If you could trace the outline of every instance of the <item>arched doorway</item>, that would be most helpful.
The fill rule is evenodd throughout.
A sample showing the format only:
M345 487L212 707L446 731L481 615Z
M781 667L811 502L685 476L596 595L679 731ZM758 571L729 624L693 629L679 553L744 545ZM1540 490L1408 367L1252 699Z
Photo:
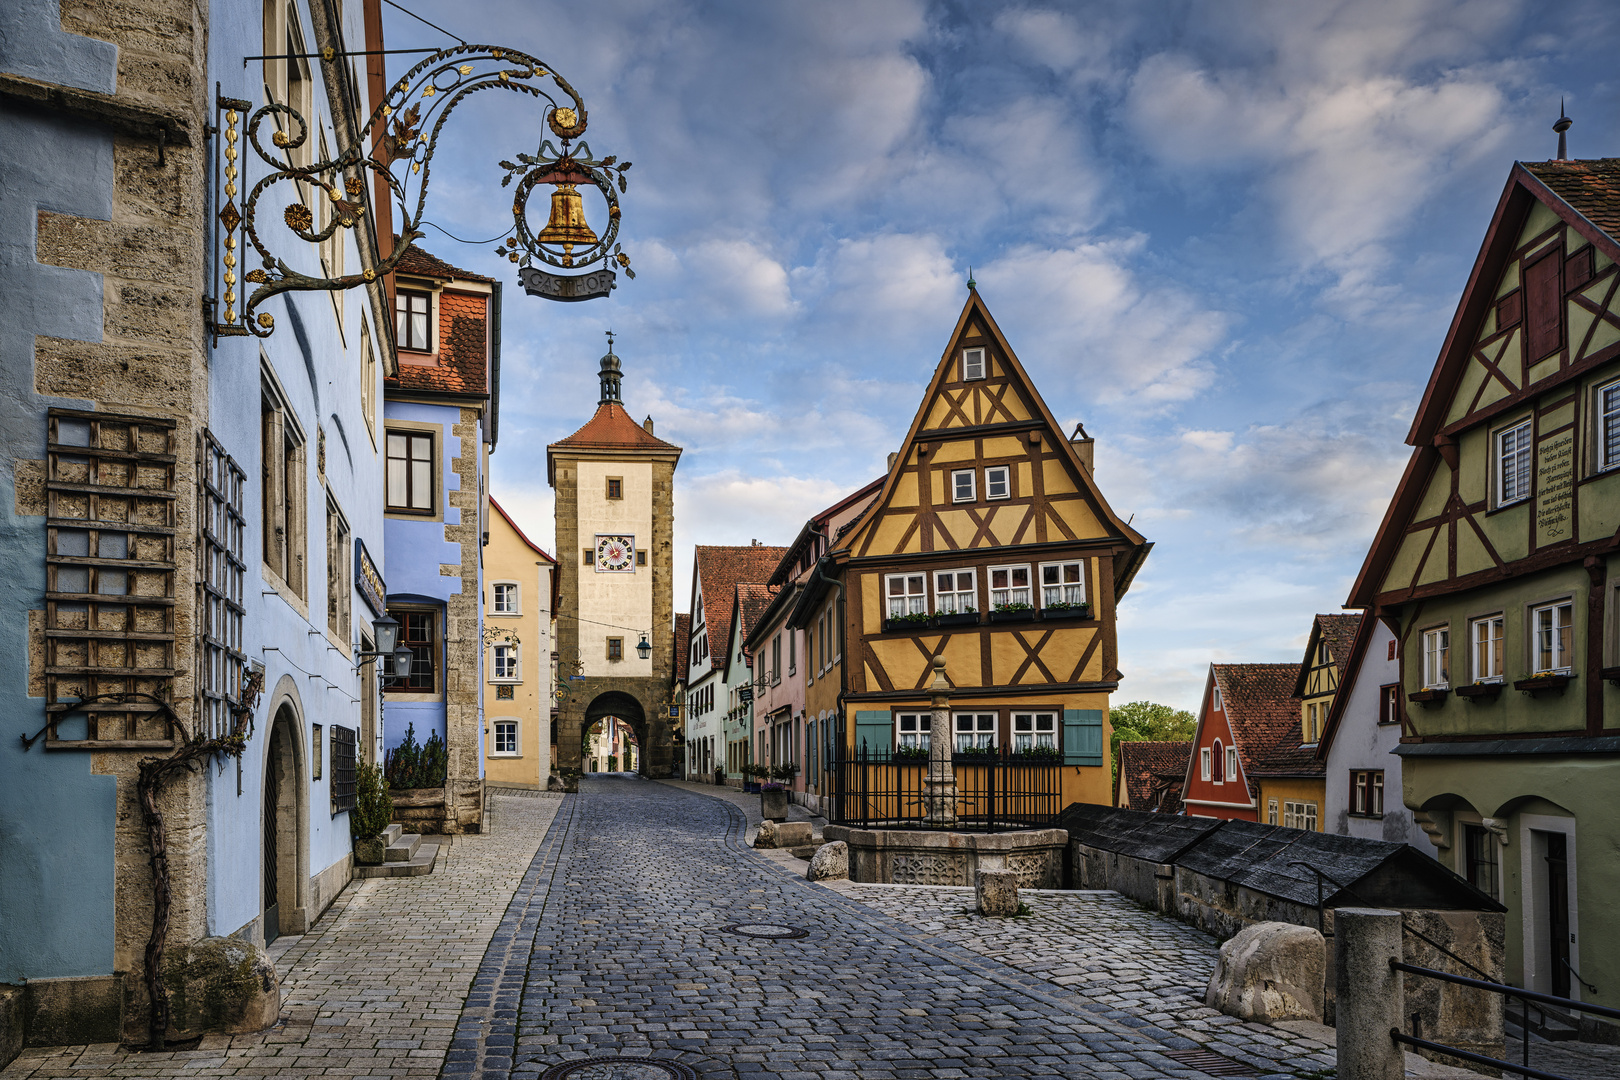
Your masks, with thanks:
M302 933L308 928L305 903L307 867L303 760L297 715L291 701L284 701L278 708L267 739L262 794L263 799L261 825L262 840L261 863L262 925L266 945L282 934Z
M647 775L647 723L643 708L635 697L619 691L608 691L593 699L587 707L581 729L581 755L582 767L589 768L589 747L592 731L600 722L605 728L609 719L627 728L636 748L635 770L642 775Z
M607 772L640 771L642 753L634 727L620 717L609 716L591 723L582 730L581 767L584 772Z

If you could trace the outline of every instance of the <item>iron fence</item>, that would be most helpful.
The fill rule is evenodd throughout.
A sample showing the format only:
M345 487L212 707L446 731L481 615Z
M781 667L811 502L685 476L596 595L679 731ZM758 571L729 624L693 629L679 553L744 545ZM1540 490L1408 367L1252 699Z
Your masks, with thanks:
M951 757L956 786L955 823L946 826L929 819L927 799L928 757L909 756L863 748L855 753L842 753L828 761L823 773L823 793L830 805L830 820L836 824L865 828L904 829L948 828L960 831L997 832L1002 830L1055 827L1062 808L1061 760L1052 756L1010 753L1001 748L988 753L957 753Z

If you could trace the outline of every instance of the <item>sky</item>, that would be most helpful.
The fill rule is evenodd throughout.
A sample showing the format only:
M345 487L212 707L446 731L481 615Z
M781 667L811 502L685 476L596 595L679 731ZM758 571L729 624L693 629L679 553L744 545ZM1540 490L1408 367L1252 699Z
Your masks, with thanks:
M607 299L566 305L525 296L493 244L462 244L431 228L422 244L451 263L505 280L500 426L490 491L542 545L555 537L543 447L577 429L594 412L605 329L615 330L628 410L684 449L675 485L675 607L687 610L694 544L788 543L810 515L878 475L903 439L965 299L968 273L1057 419L1096 437L1096 480L1113 507L1157 546L1119 608L1121 701L1149 699L1195 709L1209 662L1298 662L1315 612L1340 611L1411 449L1402 441L1513 161L1552 158L1560 98L1568 104L1571 157L1620 155L1620 82L1614 68L1620 25L1612 3L1408 0L1004 4L860 0L693 2L689 0L471 0L455 5L400 2L467 41L525 50L568 78L587 102L591 150L632 161L620 235L637 273ZM437 151L427 218L463 241L504 236L511 224L498 161L539 143L542 112L515 96L486 92L460 106ZM388 47L442 46L450 39L385 5ZM395 78L417 58L390 56Z

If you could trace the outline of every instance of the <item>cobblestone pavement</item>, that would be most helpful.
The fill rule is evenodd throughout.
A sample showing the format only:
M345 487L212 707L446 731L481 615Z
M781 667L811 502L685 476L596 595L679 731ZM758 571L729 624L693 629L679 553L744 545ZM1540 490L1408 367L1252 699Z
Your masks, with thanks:
M977 1077L1201 1077L1205 1075L1165 1056L1168 1049L1197 1049L1199 1042L1122 1010L1102 1009L1040 979L812 884L741 846L745 817L731 801L637 780L586 780L560 813L516 895L476 978L444 1068L446 1075L531 1079L554 1064L596 1055L662 1058L683 1063L705 1077L778 1077L787 1080L924 1080ZM1300 1055L1297 1043L1266 1031L1246 1040L1243 1052L1275 1077L1315 1076L1331 1060ZM770 942L723 929L738 923L785 924L807 931L802 939Z
M356 881L347 887L307 934L274 943L283 990L282 1020L274 1029L250 1035L206 1037L196 1050L155 1054L125 1052L115 1044L30 1049L0 1073L2 1080L61 1078L257 1076L297 1078L323 1076L394 1078L437 1078L464 998L490 939L562 800L543 797L493 799L494 825L487 834L455 837L430 876Z
M743 811L747 824L745 843L751 844L762 820L760 795L756 793L746 793L738 788L680 780L661 780L657 782L680 789L729 801ZM817 832L827 823L827 819L795 801L789 805L789 821L810 821Z

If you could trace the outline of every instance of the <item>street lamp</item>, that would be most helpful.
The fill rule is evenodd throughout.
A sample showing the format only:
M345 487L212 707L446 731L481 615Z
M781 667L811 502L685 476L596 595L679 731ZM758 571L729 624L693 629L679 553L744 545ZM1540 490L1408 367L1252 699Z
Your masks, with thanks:
M414 653L410 647L399 642L400 623L386 614L374 620L372 624L375 649L371 651L356 651L357 660L362 664L367 660L379 657L391 657L392 670L384 673L384 677L401 678L409 675Z
M645 633L643 633L639 642L636 647L637 652L639 657L644 660L649 659L652 649Z

